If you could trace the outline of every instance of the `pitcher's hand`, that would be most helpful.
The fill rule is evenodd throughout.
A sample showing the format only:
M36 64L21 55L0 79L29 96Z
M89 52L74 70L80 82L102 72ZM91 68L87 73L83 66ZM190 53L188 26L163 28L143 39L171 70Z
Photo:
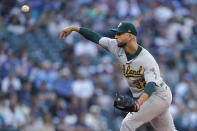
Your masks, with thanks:
M59 37L60 40L65 38L73 31L79 31L79 27L71 26L70 27L64 28L61 32L60 36Z

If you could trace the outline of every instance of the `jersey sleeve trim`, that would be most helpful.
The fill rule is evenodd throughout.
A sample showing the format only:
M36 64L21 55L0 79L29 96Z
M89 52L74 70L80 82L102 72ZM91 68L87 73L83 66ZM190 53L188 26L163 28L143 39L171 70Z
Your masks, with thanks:
M150 82L148 83L147 83L145 87L144 92L148 94L150 98L151 95L155 90L156 83L154 82Z

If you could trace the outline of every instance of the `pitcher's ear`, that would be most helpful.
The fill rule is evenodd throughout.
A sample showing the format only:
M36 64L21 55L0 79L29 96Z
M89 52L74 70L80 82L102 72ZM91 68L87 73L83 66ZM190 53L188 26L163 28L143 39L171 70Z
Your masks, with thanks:
M131 35L131 39L134 40L136 40L136 36L132 34L129 35Z
M132 40L136 39L136 36L129 33L128 32L129 39Z

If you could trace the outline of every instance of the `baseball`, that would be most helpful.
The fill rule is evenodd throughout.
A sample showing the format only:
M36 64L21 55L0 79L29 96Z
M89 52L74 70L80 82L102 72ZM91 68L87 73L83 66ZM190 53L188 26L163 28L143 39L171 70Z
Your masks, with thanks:
M24 5L21 7L21 11L27 13L25 12L29 12L30 8L28 5Z

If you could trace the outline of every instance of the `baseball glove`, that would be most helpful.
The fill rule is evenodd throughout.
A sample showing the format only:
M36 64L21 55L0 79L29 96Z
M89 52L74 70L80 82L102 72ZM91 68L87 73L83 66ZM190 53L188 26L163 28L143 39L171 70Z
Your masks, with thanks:
M137 112L140 108L139 104L138 103L134 98L126 95L125 96L117 94L114 101L114 107L122 111L127 112Z

